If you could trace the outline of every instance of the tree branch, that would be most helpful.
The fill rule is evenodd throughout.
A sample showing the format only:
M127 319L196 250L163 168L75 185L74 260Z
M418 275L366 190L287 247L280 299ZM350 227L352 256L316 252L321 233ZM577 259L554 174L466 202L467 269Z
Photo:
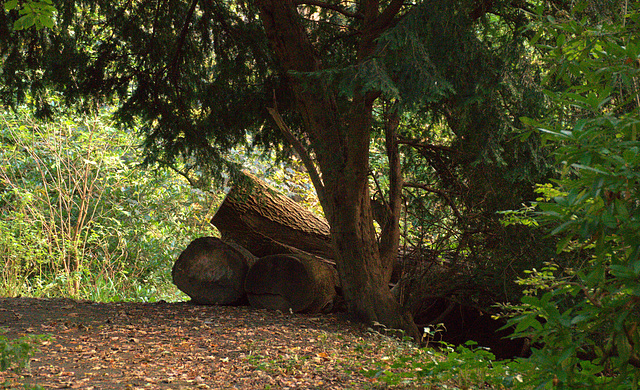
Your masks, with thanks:
M396 260L399 242L400 230L399 223L402 206L402 190L404 183L401 167L401 162L397 139L397 131L400 121L397 103L389 106L386 113L384 129L385 135L385 144L389 166L389 199L386 208L387 217L386 222L382 227L379 247L380 255L384 262L391 268Z
M407 187L418 188L427 191L435 193L441 195L452 209L457 218L458 218L462 223L463 219L460 213L455 204L447 192L443 190L435 188L429 186L424 184L418 183L405 182L403 187Z
M400 10L404 4L404 0L392 0L390 4L380 13L378 17L374 23L371 27L372 31L379 32L385 30L392 22L395 17L400 11Z
M321 1L310 0L306 1L302 0L297 0L295 5L311 5L316 6L334 11L339 13L347 17L359 19L364 19L364 15L358 12L351 12L335 4L331 4Z
M480 18L486 14L494 6L495 0L480 0L475 2L475 6L473 10L469 13L470 19L474 21Z
M636 346L634 340L634 335L638 328L638 322L633 322L630 328L623 326L627 340L630 346L631 351L636 351ZM629 363L635 367L640 369L640 358L637 352L632 352L629 358ZM638 297L633 297L630 302L628 302L629 306L635 305L633 303L638 301Z
M176 85L177 77L177 72L179 60L181 56L182 48L184 45L189 28L190 23L196 8L198 0L193 0L188 11L183 24L180 35L178 39L174 56L170 68L171 76L174 83Z
M165 160L157 160L161 165L168 168L184 178L188 182L191 187L201 189L208 192L212 192L208 189L205 189L200 183L189 175L188 170L186 171L182 170L178 168L173 164Z
M324 185L313 161L302 143L296 138L279 113L276 107L266 109L268 111L285 137L296 151L300 157L304 165L308 172L316 190L319 199L321 204L325 205L325 200Z
M457 150L444 146L429 144L416 140L412 140L404 138L399 141L400 144L404 144L412 147L416 149L420 155L422 155L435 170L440 179L446 187L457 189L456 193L461 193L466 186L458 180L443 157L444 153L460 153Z
M426 143L416 140L400 137L397 143L411 146L417 148L428 149L436 151L443 151L453 153L457 152L453 149L445 146L435 145Z

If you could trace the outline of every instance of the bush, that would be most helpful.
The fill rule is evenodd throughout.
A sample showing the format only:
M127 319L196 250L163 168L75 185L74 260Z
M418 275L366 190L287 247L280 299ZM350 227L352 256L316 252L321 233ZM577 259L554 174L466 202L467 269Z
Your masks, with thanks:
M192 188L182 176L165 169L145 170L137 164L139 140L135 134L115 127L108 118L108 113L76 119L62 117L51 123L38 122L22 111L2 114L0 126L0 226L3 232L0 243L2 295L66 296L96 300L149 299L175 299L180 295L170 282L170 269L179 252L195 237L214 234L209 220L220 195Z
M28 336L24 336L14 340L8 340L5 336L0 336L0 371L13 370L19 373L23 370L30 370L30 359L36 351L35 344L49 338L49 336L41 335L30 335ZM37 385L33 386L24 385L24 389L43 389L42 387ZM5 383L0 385L6 386L9 384Z
M486 348L478 347L475 342L470 341L464 345L454 346L439 342L440 351L429 347L413 350L413 352L405 352L386 364L382 362L378 363L379 368L367 370L363 373L368 377L375 378L389 385L394 386L405 384L427 386L431 389L484 389L525 388L522 372L531 368L527 361L497 361L495 356Z
M630 4L621 21L596 20L593 24L583 12L586 3L576 7L573 12L540 19L538 37L547 42L541 46L550 70L547 85L556 91L547 91L553 110L544 121L523 120L546 135L548 141L556 145L555 156L563 174L551 184L538 187L542 196L537 203L536 220L559 238L558 253L568 253L583 261L572 267L551 262L543 270L533 270L522 282L530 287L510 323L516 326L515 336L530 336L534 344L532 360L536 368L527 377L539 388L572 388L635 389L640 383L640 159L640 100L638 96L640 85L640 4Z

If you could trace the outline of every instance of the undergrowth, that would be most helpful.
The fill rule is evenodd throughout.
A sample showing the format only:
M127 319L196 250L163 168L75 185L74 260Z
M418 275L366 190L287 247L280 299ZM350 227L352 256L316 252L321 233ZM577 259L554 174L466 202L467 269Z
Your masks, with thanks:
M4 336L0 336L0 372L11 370L19 374L24 371L30 371L30 362L31 358L37 350L36 345L45 340L50 338L45 335L27 335L14 340L9 340ZM40 390L45 388L38 385L24 385L23 389ZM0 383L4 389L11 384L8 383Z
M222 196L222 191L204 191L191 187L185 178L167 169L145 169L138 164L139 140L135 132L118 128L111 122L108 112L80 118L61 117L52 122L36 121L28 112L0 112L0 229L4 232L0 239L0 296L68 297L104 301L134 300L139 301L182 300L186 297L171 284L170 269L177 255L193 238L216 233L208 222Z
M463 345L456 346L439 342L437 347L429 346L422 348L407 348L400 350L399 354L390 359L375 362L374 367L363 369L363 374L394 389L400 387L438 389L527 389L531 388L526 383L525 372L531 368L529 363L525 359L509 360L497 360L495 356L489 349L479 346L472 340Z

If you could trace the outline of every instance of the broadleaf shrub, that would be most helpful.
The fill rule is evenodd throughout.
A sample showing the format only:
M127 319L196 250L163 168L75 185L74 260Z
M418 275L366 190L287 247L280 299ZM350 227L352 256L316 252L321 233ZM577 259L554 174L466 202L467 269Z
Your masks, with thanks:
M537 27L545 62L549 69L546 92L553 109L544 120L522 120L544 134L548 142L556 147L554 154L562 172L559 179L538 189L540 195L535 220L559 238L557 252L579 260L571 265L550 261L544 269L531 271L521 282L530 288L509 323L516 326L515 336L531 337L534 347L531 359L536 368L525 377L538 388L577 388L636 389L640 384L640 144L637 137L640 126L640 8L639 3L630 3L619 21L589 18L582 13L587 3L577 4L571 14L562 14L557 17L540 17Z
M9 340L4 336L0 336L0 372L10 370L20 373L24 370L29 371L31 359L37 350L36 345L51 338L47 335L27 335L17 339ZM44 389L42 386L36 385L31 386L25 384L22 388L36 390ZM7 383L0 383L3 388L10 385Z
M522 373L533 368L526 360L508 361L498 361L491 351L485 348L477 346L475 342L470 341L463 345L455 346L440 342L438 349L427 347L417 349L409 349L389 362L377 362L377 369L369 369L364 371L364 375L392 386L406 385L417 386L427 386L434 389L485 389L524 388L524 379Z
M0 224L3 234L0 238L0 275L2 279L1 295L68 296L102 301L131 300L182 299L181 295L171 284L170 269L178 254L195 237L216 234L209 221L223 193L192 188L183 177L168 169L145 169L138 164L140 142L135 131L117 128L109 118L109 112L78 118L61 117L52 122L38 121L25 111L1 112L0 121Z

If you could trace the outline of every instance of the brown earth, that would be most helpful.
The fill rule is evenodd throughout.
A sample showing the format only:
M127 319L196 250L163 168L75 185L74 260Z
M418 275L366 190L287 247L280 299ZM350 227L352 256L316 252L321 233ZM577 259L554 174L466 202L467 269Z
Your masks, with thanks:
M31 369L20 374L12 370L0 372L0 388L22 388L22 383L36 384L48 389L72 388L77 389L369 389L385 388L382 384L362 374L362 369L376 369L375 362L385 361L400 349L412 348L335 315L322 316L293 314L254 309L249 307L199 306L184 302L174 303L138 303L132 302L100 303L59 298L51 299L29 298L0 298L0 334L10 340L27 335L51 335L50 339L41 343L31 363Z

